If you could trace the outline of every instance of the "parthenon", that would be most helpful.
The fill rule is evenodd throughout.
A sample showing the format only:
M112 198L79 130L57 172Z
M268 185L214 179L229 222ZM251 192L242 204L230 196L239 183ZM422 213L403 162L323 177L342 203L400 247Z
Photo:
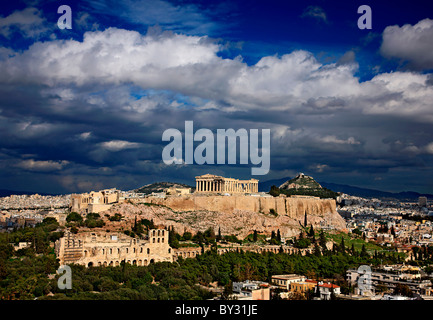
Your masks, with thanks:
M209 174L204 175L195 177L196 179L196 192L201 193L253 193L258 192L258 179L242 180L231 178L225 178L220 176Z

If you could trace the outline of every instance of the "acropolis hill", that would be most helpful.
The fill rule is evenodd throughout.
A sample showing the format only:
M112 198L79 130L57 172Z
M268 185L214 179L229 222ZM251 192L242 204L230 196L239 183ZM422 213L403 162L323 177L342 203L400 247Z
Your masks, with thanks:
M284 215L294 219L299 218L303 218L305 213L312 215L323 216L326 214L337 214L336 209L336 203L334 199L321 199L317 197L302 196L280 197L265 196L258 194L258 180L254 179L248 180L240 180L207 174L205 175L196 177L196 192L192 195L183 195L165 198L153 197L148 198L148 202L156 204L164 205L176 211L186 211L209 210L228 213L233 213L235 209L254 212L263 213L275 212L279 215Z
M164 192L151 194L144 197L123 199L119 196L116 201L111 203L109 197L112 192L101 191L101 205L96 205L95 200L90 196L94 193L73 196L73 207L90 211L101 208L101 215L120 213L124 218L124 222L133 222L135 218L140 219L152 219L156 224L168 227L172 226L180 232L188 231L194 234L198 231L204 231L210 227L216 230L220 229L222 233L226 235L233 234L237 236L244 237L255 230L267 234L279 229L282 235L286 237L297 235L300 231L299 222L303 223L306 214L308 218L308 224L312 224L316 228L323 228L341 230L345 228L344 220L336 211L336 201L332 199L321 199L317 197L295 195L274 197L266 193L258 193L257 188L258 179L241 180L206 174L196 177L196 191L192 194L190 188L178 187L167 188ZM108 223L112 228L116 228L119 223Z

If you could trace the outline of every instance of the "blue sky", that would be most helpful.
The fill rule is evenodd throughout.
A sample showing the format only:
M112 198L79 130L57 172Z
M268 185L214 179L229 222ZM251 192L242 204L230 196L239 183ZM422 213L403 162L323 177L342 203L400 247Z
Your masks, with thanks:
M0 5L0 30L0 182L5 189L59 193L87 191L108 187L131 189L156 181L175 181L193 184L194 176L210 172L226 176L251 178L250 167L243 165L165 165L160 157L163 148L162 133L170 127L182 130L185 121L193 120L195 128L224 129L271 129L271 170L266 176L255 177L262 181L293 176L300 171L309 174L318 180L393 191L411 190L433 194L433 109L431 103L433 96L433 4L418 0L412 1L197 1L130 0L118 1L44 1L30 0ZM372 30L359 30L357 8L365 3L372 8ZM72 11L72 29L59 30L57 7L68 4Z

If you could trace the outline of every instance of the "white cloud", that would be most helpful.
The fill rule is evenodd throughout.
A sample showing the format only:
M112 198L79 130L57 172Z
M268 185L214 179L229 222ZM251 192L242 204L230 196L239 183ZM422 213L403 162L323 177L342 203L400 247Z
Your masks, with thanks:
M264 57L255 65L250 67L245 65L238 73L233 76L230 82L230 96L233 104L250 106L257 105L262 106L291 107L304 103L311 98L325 97L332 96L337 97L341 95L346 96L358 93L360 89L358 79L353 76L356 65L323 65L317 61L311 53L299 50L279 57L273 56Z
M165 87L171 84L168 80L172 78L171 85L178 85L181 76L188 84L188 77L191 72L197 75L202 72L201 68L194 69L196 64L209 65L221 59L216 56L218 45L212 43L205 37L198 37L179 35L168 35L161 37L142 36L138 32L112 28L103 31L85 32L83 42L72 40L57 40L43 43L37 42L21 55L12 58L2 65L7 73L16 80L42 81L50 86L61 82L81 85L94 82L116 84L124 82L131 82L148 87ZM180 68L189 67L184 72Z
M49 160L45 161L41 160L41 161L30 159L26 159L28 160L22 160L18 162L15 166L26 170L33 171L44 172L51 171L55 171L62 170L65 166L69 164L69 161L64 160L60 161L55 161Z
M89 139L92 134L92 132L84 132L78 135L79 139L84 140L85 140Z
M104 142L100 144L103 149L114 152L120 151L126 149L131 149L138 148L142 145L140 143L136 143L127 141L119 140L114 140L110 141Z
M11 14L9 16L0 18L0 33L7 38L11 36L14 29L19 30L21 34L25 37L30 38L35 37L47 31L49 29L45 26L46 20L42 16L42 12L35 8L26 8L20 11L19 10L15 11Z
M425 146L425 151L430 154L433 154L433 142L429 143L429 144Z
M425 122L433 122L433 115L430 102L433 98L433 86L427 85L428 75L411 72L395 72L391 73L384 73L376 76L370 81L363 84L364 95L358 99L363 102L362 108L366 114L383 114L405 116L410 118L414 118L418 121Z
M319 140L326 143L346 144L349 145L357 145L361 143L354 138L355 137L350 137L346 139L340 139L333 135L329 135L321 138Z
M329 169L329 165L325 164L314 164L316 165L312 165L309 167L310 169L320 173L328 169Z
M384 56L408 61L410 66L416 69L429 69L433 68L433 20L429 19L424 19L414 25L406 24L401 27L396 25L385 28L383 35L383 42L381 48L381 52Z
M31 83L44 84L52 88L74 86L78 88L73 91L66 89L55 89L62 100L73 99L81 85L109 85L113 88L131 84L146 90L166 90L203 101L202 109L219 108L228 112L253 109L294 110L299 113L340 110L360 111L366 114L404 115L423 121L433 122L433 112L429 104L433 97L433 86L428 85L428 76L409 72L399 72L380 74L369 81L360 83L356 75L357 63L343 63L321 64L311 53L301 50L280 56L265 56L254 65L249 66L240 59L224 59L218 56L220 46L206 37L190 36L167 33L156 35L142 35L138 32L112 28L102 31L86 32L82 42L71 40L37 42L24 52L0 61L0 68L5 71L0 75L0 83ZM159 104L155 97L143 97L135 101L128 100L128 96L122 96L119 106L127 112L141 113L154 108ZM82 99L98 108L106 103L100 95L90 95Z

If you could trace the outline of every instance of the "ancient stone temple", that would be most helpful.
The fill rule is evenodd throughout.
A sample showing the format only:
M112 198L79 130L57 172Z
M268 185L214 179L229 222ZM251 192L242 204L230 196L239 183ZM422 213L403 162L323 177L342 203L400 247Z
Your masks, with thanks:
M196 179L196 192L199 193L254 193L258 192L258 179L242 180L231 178L227 178L215 175L209 174L204 175L195 177Z

